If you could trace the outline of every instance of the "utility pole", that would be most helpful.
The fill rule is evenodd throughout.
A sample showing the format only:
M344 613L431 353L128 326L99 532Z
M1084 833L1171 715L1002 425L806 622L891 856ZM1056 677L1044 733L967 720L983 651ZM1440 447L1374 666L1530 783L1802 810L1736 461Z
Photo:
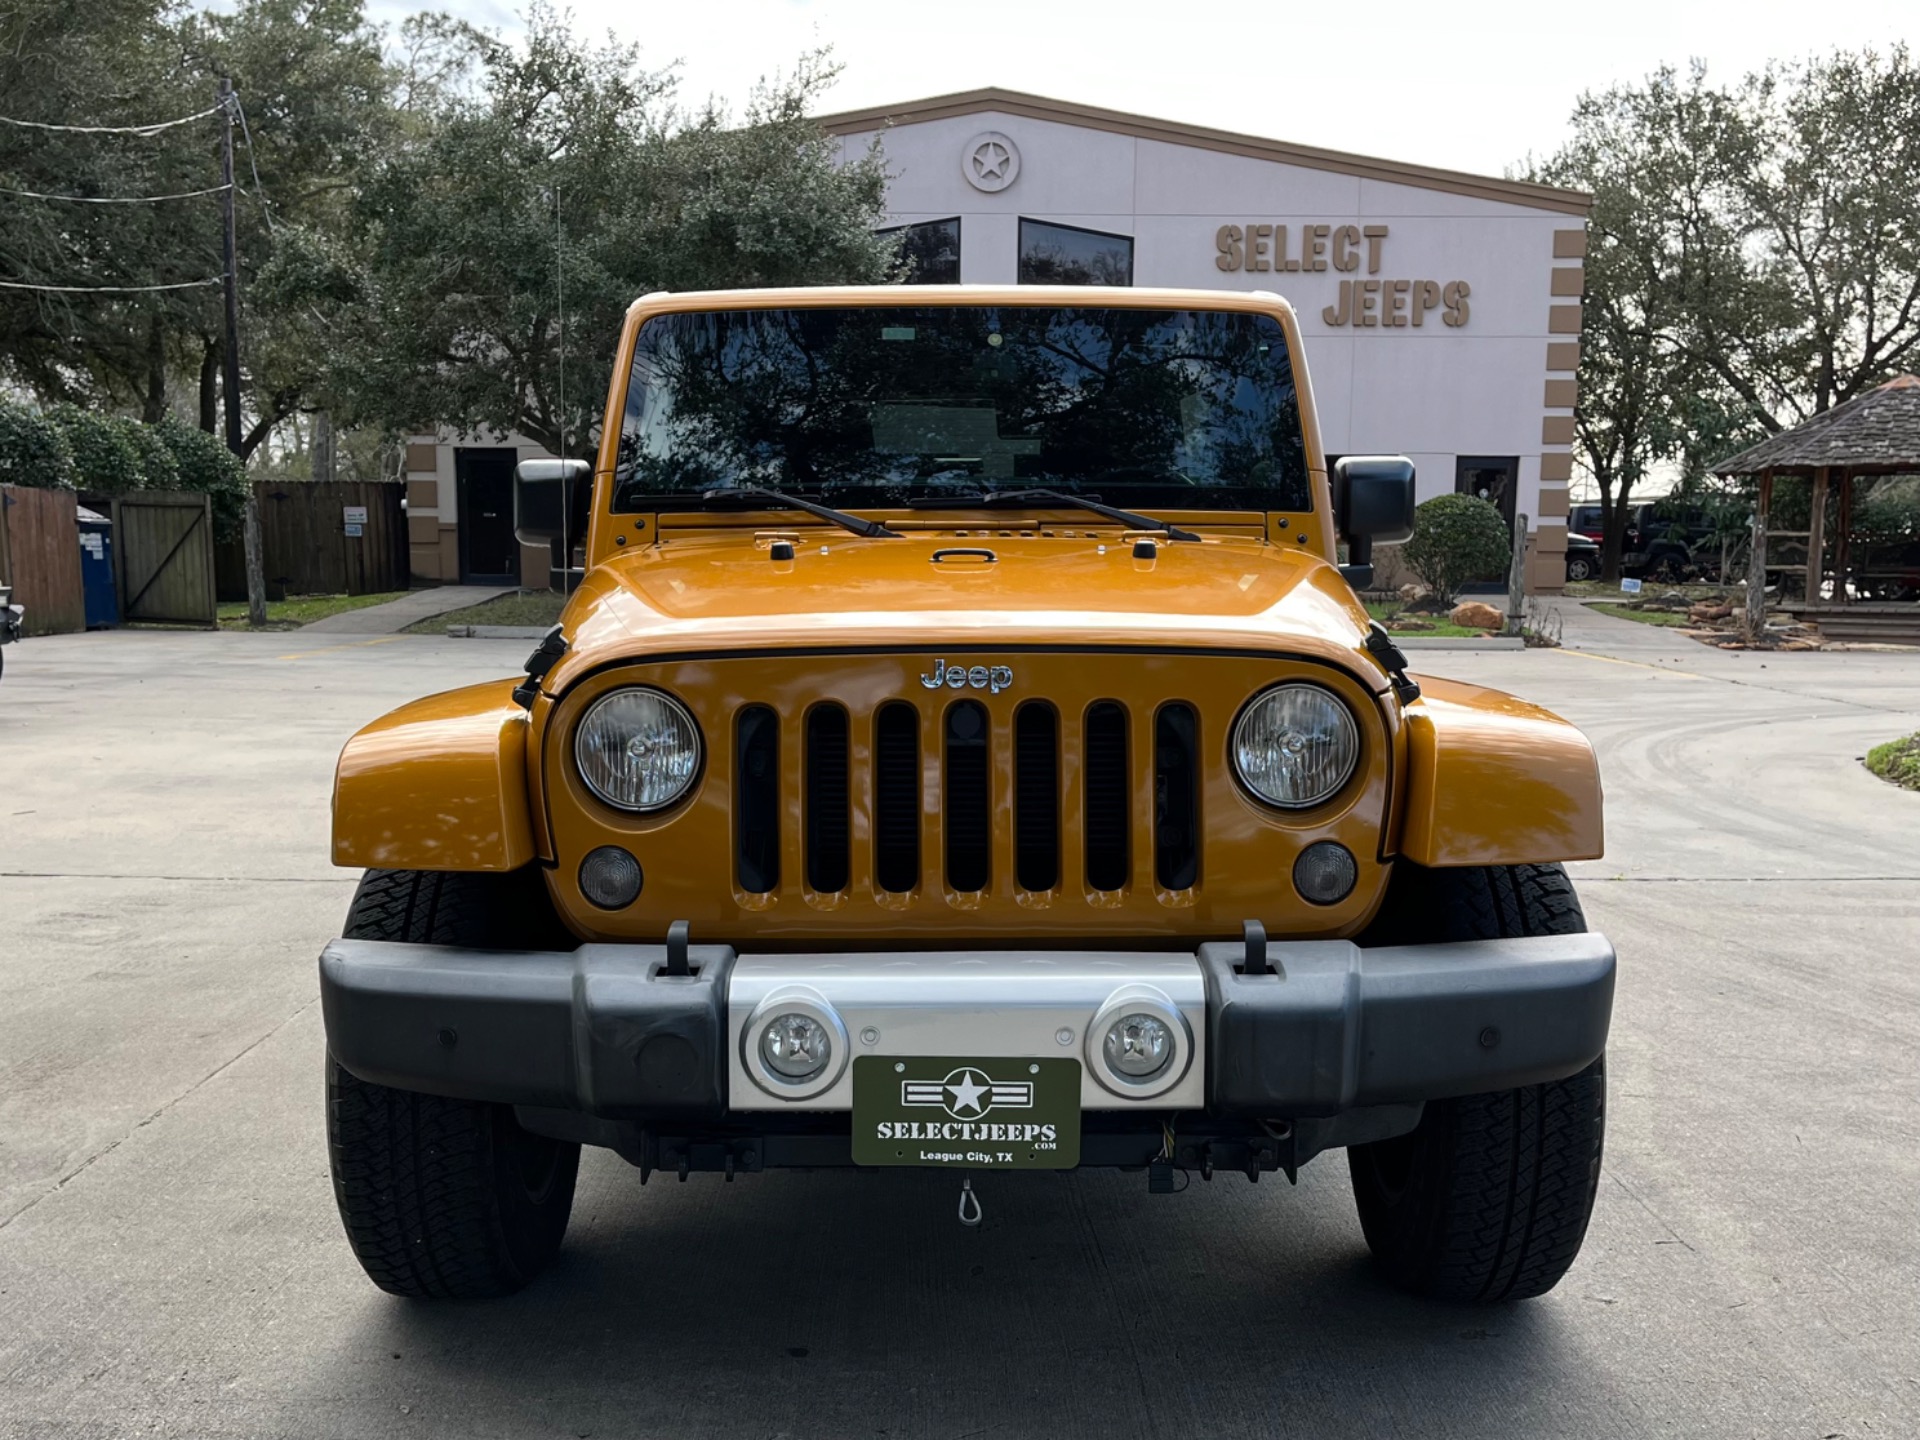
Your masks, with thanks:
M237 241L233 151L233 93L230 79L222 78L217 89L222 116L222 176L225 336L222 377L226 439L229 450L244 463L240 387L238 276L237 271ZM250 627L263 629L267 622L260 519L257 499L249 480L244 523L244 539Z

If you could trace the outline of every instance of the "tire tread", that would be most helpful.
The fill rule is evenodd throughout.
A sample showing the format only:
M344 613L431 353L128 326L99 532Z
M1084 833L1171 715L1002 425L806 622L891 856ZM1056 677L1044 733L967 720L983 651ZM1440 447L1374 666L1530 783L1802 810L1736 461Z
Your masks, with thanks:
M1354 1186L1368 1243L1392 1280L1415 1293L1456 1300L1495 1302L1539 1296L1559 1282L1581 1248L1597 1188L1604 1133L1604 1057L1568 1080L1430 1103L1414 1135L1380 1145L1413 1145L1414 1172L1404 1196L1390 1198L1375 1177L1367 1145L1349 1151ZM1416 924L1422 939L1438 942L1584 932L1587 923L1572 884L1559 864L1427 870L1402 865L1408 872L1402 892L1388 896L1391 913L1375 925L1371 943L1407 943Z
M413 1299L472 1299L504 1295L520 1288L553 1256L565 1231L580 1147L560 1144L552 1188L541 1205L509 1215L502 1197L512 1159L505 1153L516 1124L505 1107L397 1089L361 1080L327 1057L327 1135L335 1198L350 1245L370 1279L384 1291ZM484 948L514 948L537 943L552 914L529 901L532 877L368 870L351 902L345 937Z

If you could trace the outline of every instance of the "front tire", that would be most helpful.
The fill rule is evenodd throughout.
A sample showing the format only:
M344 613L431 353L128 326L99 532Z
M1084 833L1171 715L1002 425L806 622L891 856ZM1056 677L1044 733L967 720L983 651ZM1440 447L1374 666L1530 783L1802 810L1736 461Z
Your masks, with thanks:
M1599 1181L1605 1124L1604 1056L1567 1080L1429 1103L1416 1130L1394 1139L1349 1148L1349 1168L1363 1233L1379 1267L1393 1283L1417 1295L1456 1301L1495 1302L1536 1297L1554 1288L1574 1261L1584 1239ZM1559 864L1427 870L1401 862L1374 943L1407 943L1415 938L1435 942L1583 932L1586 923L1571 884Z
M521 1288L552 1260L566 1234L581 1147L532 1134L516 1123L511 1107L412 1092L363 1081L327 1056L327 1130L335 1197L349 1241L366 1274L382 1289L407 1298L470 1299L503 1296ZM478 948L520 948L554 934L557 926L537 875L525 871L506 876L369 870L358 890L344 931L347 938L412 941Z

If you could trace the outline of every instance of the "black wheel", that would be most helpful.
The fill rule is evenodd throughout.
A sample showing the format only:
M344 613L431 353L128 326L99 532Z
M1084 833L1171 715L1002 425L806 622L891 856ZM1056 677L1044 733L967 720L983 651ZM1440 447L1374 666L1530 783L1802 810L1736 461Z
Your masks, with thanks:
M1668 553L1658 558L1651 566L1652 577L1664 583L1677 584L1685 581L1688 571L1688 566L1684 556L1672 553Z
M1566 562L1566 579L1570 582L1579 582L1591 579L1594 573L1593 565L1585 556L1570 557Z
M1418 1295L1457 1301L1495 1302L1535 1297L1553 1288L1571 1266L1584 1239L1600 1176L1605 1118L1604 1057L1569 1079L1519 1089L1428 1103L1419 1126L1406 1136L1349 1148L1350 1173L1363 1232L1379 1266L1395 1284ZM1434 942L1582 932L1587 925L1571 883L1559 864L1429 870L1402 862L1397 869L1385 912L1364 943Z
M350 1244L368 1276L385 1291L410 1298L465 1299L505 1295L521 1288L556 1255L567 1227L581 1147L532 1134L518 1125L510 1107L411 1092L362 1081L327 1057L328 1140L335 1196ZM550 942L558 924L533 872L502 876L370 870L360 884L345 927L346 937L513 949Z

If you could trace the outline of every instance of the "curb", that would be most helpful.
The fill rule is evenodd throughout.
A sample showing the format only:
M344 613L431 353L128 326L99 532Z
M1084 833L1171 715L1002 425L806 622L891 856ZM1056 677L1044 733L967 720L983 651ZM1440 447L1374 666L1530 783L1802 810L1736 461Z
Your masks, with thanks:
M541 639L548 632L545 627L484 625L451 625L446 628L450 638L465 638L502 640Z
M1524 640L1518 636L1459 637L1434 636L1421 636L1417 634L1396 634L1392 636L1395 645L1404 651L1431 650L1478 651L1522 650L1526 648Z

